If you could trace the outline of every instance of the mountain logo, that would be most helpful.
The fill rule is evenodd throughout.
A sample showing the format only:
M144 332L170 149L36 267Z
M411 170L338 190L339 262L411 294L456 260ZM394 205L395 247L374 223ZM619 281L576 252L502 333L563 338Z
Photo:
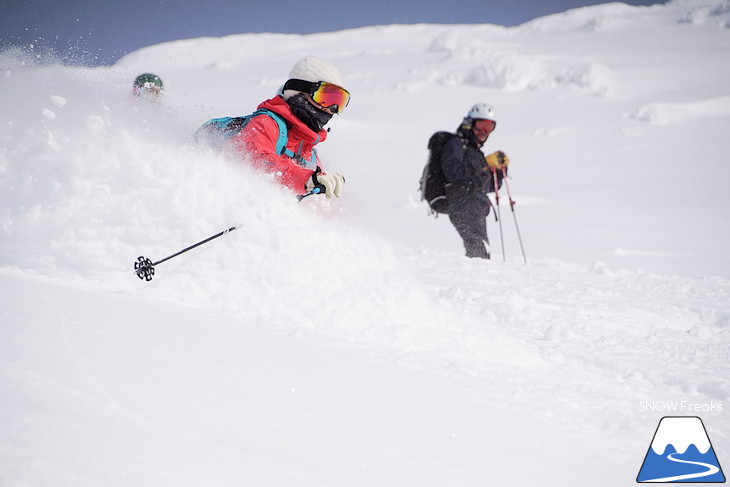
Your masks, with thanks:
M726 480L702 421L699 417L668 417L661 418L637 478L637 483L668 483L672 482L713 483L724 483Z

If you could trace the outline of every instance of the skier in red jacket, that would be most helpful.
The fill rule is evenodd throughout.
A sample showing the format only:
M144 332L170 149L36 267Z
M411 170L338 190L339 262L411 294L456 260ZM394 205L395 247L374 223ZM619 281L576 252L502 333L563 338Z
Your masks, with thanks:
M280 132L277 122L271 116L261 115L253 117L242 130L229 140L227 149L247 157L257 169L273 174L285 186L300 195L317 188L322 189L328 198L341 196L344 186L344 177L338 173L325 173L318 162L315 145L327 139L327 132L324 128L334 114L342 113L349 100L349 92L342 87L342 78L337 68L328 62L313 56L309 56L300 60L293 68L279 95L260 104L258 108L273 112L284 120L288 129L285 154L277 154L276 145Z

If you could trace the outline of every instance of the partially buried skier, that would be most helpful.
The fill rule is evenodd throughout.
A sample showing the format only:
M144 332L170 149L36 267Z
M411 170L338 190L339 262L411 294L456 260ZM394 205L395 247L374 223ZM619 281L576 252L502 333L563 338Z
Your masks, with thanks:
M280 183L298 195L302 195L316 188L321 191L329 198L342 196L345 178L337 172L324 172L314 147L328 138L328 131L324 128L334 115L341 114L349 102L350 94L343 86L343 79L337 68L329 62L314 56L309 56L298 61L289 73L289 77L278 95L261 103L258 107L257 114L250 119L241 130L225 142L224 150L238 154L251 162L256 169L273 174ZM277 150L277 143L281 134L281 122L286 125L285 130L287 139L282 150Z
M156 103L160 101L164 93L164 85L161 79L158 75L150 73L143 73L136 77L133 84L132 95L135 100L143 100L149 102Z

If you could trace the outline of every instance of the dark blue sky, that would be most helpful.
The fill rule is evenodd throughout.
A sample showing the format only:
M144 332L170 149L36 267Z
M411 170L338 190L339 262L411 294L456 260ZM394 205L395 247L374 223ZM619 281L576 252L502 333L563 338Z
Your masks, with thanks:
M111 64L125 54L143 47L171 40L254 32L306 33L332 31L364 26L403 23L486 23L514 26L535 18L577 7L603 3L607 1L575 0L333 0L325 1L289 0L0 0L0 47L33 45L38 52L51 48L68 61L92 65ZM631 0L623 3L635 5L650 5L667 2L660 0Z

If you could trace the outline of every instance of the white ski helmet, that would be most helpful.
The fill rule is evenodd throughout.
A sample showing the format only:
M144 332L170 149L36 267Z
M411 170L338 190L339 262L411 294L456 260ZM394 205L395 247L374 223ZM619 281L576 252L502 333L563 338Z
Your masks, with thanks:
M342 86L343 80L339 70L331 63L323 59L313 56L306 56L298 61L289 74L289 79L300 79L305 81L314 82L324 81Z
M338 69L330 62L314 56L306 56L298 61L289 73L289 79L297 79L314 83L321 82L328 82L339 86L343 86L343 79ZM288 89L281 91L284 99L288 99L299 91Z
M492 106L485 103L477 103L470 109L467 115L467 118L473 120L482 119L491 120L496 123L497 119L495 110Z

